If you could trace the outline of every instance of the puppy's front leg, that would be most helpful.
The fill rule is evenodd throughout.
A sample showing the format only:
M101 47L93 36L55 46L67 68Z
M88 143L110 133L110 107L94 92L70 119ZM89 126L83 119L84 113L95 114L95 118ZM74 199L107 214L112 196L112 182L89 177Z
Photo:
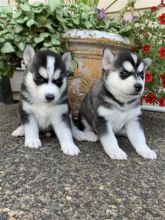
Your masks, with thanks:
M157 157L156 153L147 146L143 130L141 126L139 121L137 120L132 120L126 124L126 129L128 137L133 146L138 154L147 159L156 159Z
M41 146L41 142L39 138L39 132L38 125L33 115L29 114L31 115L28 115L28 121L22 126L24 126L25 138L25 147L34 148L39 148Z
M52 125L54 130L60 143L62 151L64 152L64 154L72 156L77 155L78 155L80 151L78 147L74 144L71 131L70 122L68 114L67 113L62 115L61 115L54 117L53 116Z
M125 160L127 159L127 155L119 146L117 142L117 140L112 129L110 122L106 122L102 117L99 117L97 120L96 126L95 127L97 131L97 133L105 151L111 159Z

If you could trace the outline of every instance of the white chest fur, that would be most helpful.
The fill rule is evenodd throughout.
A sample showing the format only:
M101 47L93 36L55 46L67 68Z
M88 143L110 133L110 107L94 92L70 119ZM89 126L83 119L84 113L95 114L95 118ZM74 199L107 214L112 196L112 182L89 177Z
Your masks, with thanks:
M51 124L53 120L57 120L55 119L63 116L61 115L65 113L68 111L68 106L66 104L62 105L52 105L48 103L44 103L40 104L31 105L25 102L23 102L23 109L27 112L33 115L35 118L37 122L39 127L42 129L46 129Z
M109 109L102 106L101 105L98 109L98 111L99 115L103 117L108 121L111 123L112 128L114 132L117 132L121 130L127 122L133 119L136 119L137 117L141 112L140 107L128 109L123 111L118 109Z

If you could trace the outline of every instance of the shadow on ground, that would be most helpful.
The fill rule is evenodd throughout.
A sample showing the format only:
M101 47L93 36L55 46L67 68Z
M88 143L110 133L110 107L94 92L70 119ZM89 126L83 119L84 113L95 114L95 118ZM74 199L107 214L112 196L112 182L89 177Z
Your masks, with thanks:
M77 143L82 153L77 157L65 156L61 151L56 138L50 138L42 137L43 147L38 150L23 148L24 138L14 138L9 134L15 129L19 122L17 105L1 106L0 109L0 220L10 219L31 220L72 220L76 219L85 220L105 220L112 219L119 220L150 220L165 219L165 155L165 120L164 113L158 113L144 112L144 126L148 142L156 151L158 155L158 159L154 161L145 160L138 156L130 145L126 138L119 138L120 145L128 153L128 161L114 161L108 158L101 147L100 143Z

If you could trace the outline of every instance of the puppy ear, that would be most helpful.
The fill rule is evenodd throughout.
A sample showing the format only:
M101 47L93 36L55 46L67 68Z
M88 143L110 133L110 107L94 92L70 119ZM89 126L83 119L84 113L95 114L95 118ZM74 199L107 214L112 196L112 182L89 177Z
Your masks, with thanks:
M67 71L68 71L70 66L72 62L71 52L66 52L62 55L62 59L65 65Z
M143 60L145 65L145 70L149 68L148 67L152 64L152 59L148 58L144 58Z
M35 54L35 52L32 46L30 45L26 45L26 46L23 53L23 58L25 65L28 65L31 61Z
M110 68L111 67L114 60L114 56L111 51L107 48L105 48L103 52L102 65L103 69L106 70Z

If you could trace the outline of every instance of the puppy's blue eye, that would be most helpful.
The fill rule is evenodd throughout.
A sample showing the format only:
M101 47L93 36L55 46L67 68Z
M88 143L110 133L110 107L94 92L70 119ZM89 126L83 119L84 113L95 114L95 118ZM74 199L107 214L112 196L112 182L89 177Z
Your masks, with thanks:
M121 79L125 79L131 75L131 73L125 70L124 70L120 72L120 75Z
M141 78L143 79L144 77L144 72L143 71L138 73Z
M36 74L34 80L37 85L40 85L44 83L48 83L48 79L47 79L43 77L39 74Z
M55 80L54 78L53 83L59 87L61 86L63 81L62 82L62 78L59 78Z

